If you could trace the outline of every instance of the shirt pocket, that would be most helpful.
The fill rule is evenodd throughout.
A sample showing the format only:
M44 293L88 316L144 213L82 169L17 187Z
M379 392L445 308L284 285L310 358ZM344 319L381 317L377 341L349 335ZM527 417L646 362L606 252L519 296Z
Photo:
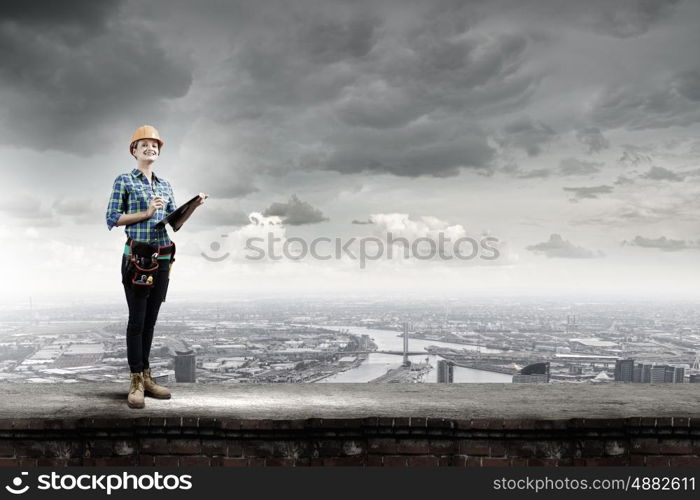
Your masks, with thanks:
M140 210L146 209L148 207L150 200L152 196L152 192L150 189L143 186L133 186L129 195L136 204Z

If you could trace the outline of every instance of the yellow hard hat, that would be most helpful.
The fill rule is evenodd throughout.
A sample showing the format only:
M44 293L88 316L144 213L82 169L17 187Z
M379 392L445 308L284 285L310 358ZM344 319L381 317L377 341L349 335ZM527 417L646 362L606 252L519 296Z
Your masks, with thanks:
M154 127L150 125L144 125L136 129L131 138L129 146L129 152L131 153L133 143L141 139L151 139L155 140L159 142L159 148L162 149L164 145L164 141L160 137L158 130Z

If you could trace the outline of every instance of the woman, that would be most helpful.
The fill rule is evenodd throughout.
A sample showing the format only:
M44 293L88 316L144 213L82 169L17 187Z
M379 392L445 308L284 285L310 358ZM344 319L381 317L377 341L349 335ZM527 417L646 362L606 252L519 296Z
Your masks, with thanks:
M136 162L136 167L129 172L118 176L114 183L106 214L107 225L110 231L114 226L124 226L128 238L122 258L122 280L129 311L127 330L127 355L131 376L131 380L127 402L130 408L145 408L145 395L161 399L170 399L170 391L153 380L149 362L149 357L155 325L161 304L165 299L169 278L169 272L175 255L175 245L170 239L164 226L155 226L159 221L176 209L171 183L152 172L152 165L158 158L164 143L155 127L144 125L135 131L131 139L129 149ZM178 230L207 196L200 192L198 202L192 203L180 220Z

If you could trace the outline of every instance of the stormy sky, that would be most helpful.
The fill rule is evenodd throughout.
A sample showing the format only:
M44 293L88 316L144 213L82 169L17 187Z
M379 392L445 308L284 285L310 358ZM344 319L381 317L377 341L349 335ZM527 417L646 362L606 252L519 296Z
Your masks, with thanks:
M178 203L201 191L211 198L174 237L179 253L170 293L176 298L206 292L213 298L250 291L463 292L480 290L629 292L697 297L700 199L700 3L689 0L653 0L371 1L88 1L0 3L0 165L4 188L0 208L4 296L19 300L29 295L121 295L118 263L124 228L108 231L103 217L114 178L136 166L127 149L132 131L142 124L156 125L166 143L154 171L172 182ZM377 259L362 269L350 259L250 262L241 256L247 238L273 233L281 239L382 237L388 231L413 239L445 233L454 237L491 235L499 240L501 259L486 263ZM226 253L232 257L216 263L201 256ZM89 285L74 281L75 276L90 276Z

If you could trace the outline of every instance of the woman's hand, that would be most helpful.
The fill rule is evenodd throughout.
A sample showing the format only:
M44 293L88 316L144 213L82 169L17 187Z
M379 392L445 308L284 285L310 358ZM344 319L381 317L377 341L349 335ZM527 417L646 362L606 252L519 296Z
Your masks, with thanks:
M200 192L198 196L199 196L199 198L198 203L194 206L197 207L201 205L204 204L205 199L209 196L205 194Z
M156 196L150 200L149 206L147 210L147 214L149 218L153 216L156 212L158 210L164 207L165 203L163 198L159 196Z

